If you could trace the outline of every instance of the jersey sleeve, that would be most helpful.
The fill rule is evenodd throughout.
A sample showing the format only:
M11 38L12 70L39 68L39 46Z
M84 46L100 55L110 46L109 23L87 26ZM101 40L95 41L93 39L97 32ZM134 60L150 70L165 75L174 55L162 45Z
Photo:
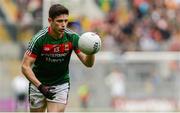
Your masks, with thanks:
M36 58L40 53L41 46L40 45L40 40L39 42L38 38L31 38L33 39L29 42L28 47L26 51L26 54L31 57Z
M80 35L74 34L73 39L73 45L75 53L79 53L80 51L78 47L78 42L80 37L78 36Z

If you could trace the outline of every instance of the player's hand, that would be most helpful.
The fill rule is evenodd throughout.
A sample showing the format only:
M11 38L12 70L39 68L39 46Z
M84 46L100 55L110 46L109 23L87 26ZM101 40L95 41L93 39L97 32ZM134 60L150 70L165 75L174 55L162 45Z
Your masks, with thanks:
M38 89L46 98L51 99L51 100L55 98L55 94L57 93L55 93L50 90L55 89L55 87L47 86L41 84L38 88Z

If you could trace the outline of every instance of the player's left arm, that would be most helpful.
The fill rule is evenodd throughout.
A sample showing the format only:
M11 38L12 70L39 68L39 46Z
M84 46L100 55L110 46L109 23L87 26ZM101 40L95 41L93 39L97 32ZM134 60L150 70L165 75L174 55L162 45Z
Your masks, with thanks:
M80 60L84 65L88 67L92 67L94 65L95 59L95 55L94 54L90 55L87 55L79 50L78 45L79 35L74 35L73 46L74 44L74 51Z
M84 65L88 67L92 67L94 65L95 59L95 55L94 54L90 55L87 55L80 51L78 52L76 52L76 54L80 60Z

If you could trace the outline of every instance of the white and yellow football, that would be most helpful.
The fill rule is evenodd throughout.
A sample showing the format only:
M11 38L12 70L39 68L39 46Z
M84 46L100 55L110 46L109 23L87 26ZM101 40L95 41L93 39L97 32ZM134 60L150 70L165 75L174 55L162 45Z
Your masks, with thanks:
M78 44L78 48L84 53L88 55L91 55L96 53L100 50L101 46L101 40L98 34L97 34L93 32L86 32L82 34L79 39Z

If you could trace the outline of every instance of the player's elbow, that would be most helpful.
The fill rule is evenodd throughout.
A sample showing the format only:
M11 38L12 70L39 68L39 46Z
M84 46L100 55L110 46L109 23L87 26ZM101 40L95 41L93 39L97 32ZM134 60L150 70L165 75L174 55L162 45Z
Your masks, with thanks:
M90 68L93 67L94 63L93 61L92 63L88 63L87 62L86 67Z
M86 67L91 68L94 66L92 65L86 65Z
M91 56L87 56L86 59L86 66L90 68L93 67L95 59L94 55L89 55Z

